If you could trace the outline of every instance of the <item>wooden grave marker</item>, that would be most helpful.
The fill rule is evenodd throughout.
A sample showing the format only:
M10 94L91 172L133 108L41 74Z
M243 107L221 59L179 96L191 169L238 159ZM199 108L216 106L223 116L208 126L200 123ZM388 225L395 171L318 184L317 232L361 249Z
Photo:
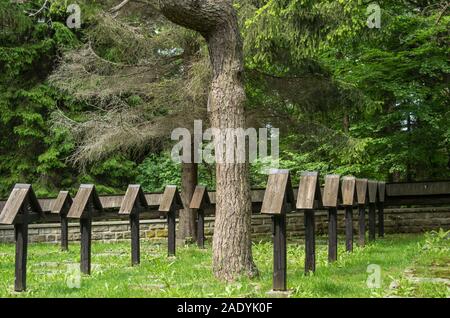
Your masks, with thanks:
M67 215L68 218L79 219L81 232L80 255L81 253L80 262L80 268L82 273L90 275L91 271L91 248L92 226L92 219L94 215L102 212L102 206L94 185L90 184L81 184Z
M369 204L369 241L374 241L375 239L376 227L376 205L378 201L378 182L373 180L369 180L368 182Z
M328 261L333 262L337 260L337 250L338 252L337 243L338 238L337 235L337 209L339 204L342 199L342 194L340 184L340 175L329 175L325 176L325 182L322 199L324 207L328 209Z
M15 241L15 277L14 290L18 292L26 291L26 270L27 262L28 240L28 224L44 216L42 209L30 184L16 184L10 194L7 201L0 214L0 224L10 225L14 225Z
M353 206L357 203L356 182L356 178L351 176L347 176L342 178L342 194L343 198L342 201L342 205L345 209L345 225L346 247L346 251L350 252L353 251Z
M176 186L168 185L165 189L160 202L159 211L167 215L168 231L168 256L175 256L176 244L176 212L183 208L183 204L180 195Z
M268 181L262 204L261 214L272 215L273 228L273 288L274 291L287 291L287 283L286 238L286 213L293 210L294 202L294 195L289 170L280 170L274 169L269 174Z
M356 179L356 187L359 219L358 223L359 227L359 246L365 246L365 240L366 224L365 220L366 216L366 206L369 201L368 186L368 179Z
M384 237L384 206L386 190L386 182L382 181L378 181L378 198L379 196L378 205L378 233L379 237Z
M315 252L315 214L314 209L320 208L322 205L322 200L318 172L310 172L308 171L301 174L299 187L296 206L296 210L304 210L305 234L305 273L314 272L316 267Z
M197 243L198 247L203 249L205 240L204 230L204 226L205 210L211 207L211 203L206 186L197 185L194 191L190 204L189 208L197 211Z
M68 220L67 215L71 206L73 201L68 191L60 191L58 195L51 208L51 214L58 214L60 218L61 228L61 251L68 251Z
M145 209L148 205L143 191L140 185L129 185L121 203L118 215L125 215L129 216L130 223L131 239L131 262L132 266L140 264L140 222L139 220L140 216L140 212Z

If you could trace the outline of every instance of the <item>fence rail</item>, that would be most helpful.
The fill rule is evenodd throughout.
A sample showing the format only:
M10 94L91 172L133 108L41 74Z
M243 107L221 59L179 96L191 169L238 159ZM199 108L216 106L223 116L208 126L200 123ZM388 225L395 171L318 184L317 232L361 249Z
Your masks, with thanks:
M400 183L386 183L386 190L385 207L407 205L441 205L450 204L450 181L438 181L434 182L422 182ZM125 194L118 195L100 195L99 198L107 217L113 217L115 212L119 210ZM163 192L159 193L145 193L148 208L144 214L144 218L159 218L160 214L158 210ZM254 212L259 214L264 195L266 189L253 189L251 192L251 198ZM42 198L37 200L45 214L49 214L57 198ZM214 207L216 202L215 191L207 191L213 208L207 209L206 214L210 215L214 213ZM298 191L298 187L293 187L294 199L297 200ZM0 200L0 211L2 210L7 200ZM323 186L321 189L323 193Z

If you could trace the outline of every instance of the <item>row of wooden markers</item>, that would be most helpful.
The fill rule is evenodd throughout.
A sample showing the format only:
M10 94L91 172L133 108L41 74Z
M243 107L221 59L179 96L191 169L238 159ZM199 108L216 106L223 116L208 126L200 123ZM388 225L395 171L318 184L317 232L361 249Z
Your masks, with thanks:
M337 209L342 206L345 210L345 245L348 252L353 251L353 209L357 205L359 213L359 244L364 247L366 228L365 220L366 207L369 206L369 240L375 240L376 224L376 209L378 209L378 222L379 236L384 236L384 224L383 205L385 197L385 183L366 179L357 179L353 177L341 177L337 175L326 175L325 180L325 185L322 193L319 181L319 174L315 172L305 172L301 174L297 198L295 198L291 182L289 170L275 170L270 173L260 213L272 215L273 225L274 260L273 275L273 291L285 291L287 287L286 279L286 213L293 211L304 211L305 233L305 273L314 272L316 267L315 254L315 215L314 210L321 209L328 209L328 256L329 262L337 261Z
M369 239L375 239L375 213L377 205L379 213L379 235L384 236L383 218L383 207L385 188L384 182L371 181L349 177L343 177L341 182L339 175L326 175L323 195L320 189L318 172L306 172L302 174L296 204L288 170L276 170L270 174L262 206L261 213L273 215L274 259L274 290L286 290L286 213L295 210L305 210L305 241L306 249L305 272L315 271L315 254L314 209L329 208L329 261L337 260L337 209L340 205L346 209L346 249L351 252L353 245L353 225L352 218L354 205L359 205L359 244L365 245L365 208L369 205ZM68 191L61 191L51 207L51 214L59 214L61 223L61 250L68 250L68 219L79 219L81 236L80 241L80 265L81 273L91 274L91 251L92 221L93 217L102 213L103 208L94 185L81 185L73 201ZM26 272L28 241L28 224L44 218L44 214L31 186L27 184L17 184L13 189L0 215L0 224L14 225L16 245L15 262L15 291L22 291L26 290ZM148 208L145 196L139 185L130 185L122 200L118 215L129 215L131 234L131 262L134 266L140 263L139 216L141 212ZM177 211L184 208L176 186L167 186L161 198L159 212L166 214L168 226L168 256L175 255L175 232ZM189 208L197 210L197 223L198 229L197 240L199 247L204 248L204 211L211 208L211 202L205 186L196 186Z
M81 185L73 201L68 191L61 191L51 207L51 214L59 214L61 223L61 250L68 250L68 219L79 219L81 235L80 241L80 268L82 273L90 275L91 271L91 252L92 220L94 216L101 215L103 208L101 202L94 185ZM20 292L26 290L26 273L28 242L28 224L44 219L45 215L30 184L16 184L0 214L0 224L9 225L14 225L16 246L15 259L15 279L14 290ZM119 211L119 215L128 215L130 220L131 238L131 261L132 265L140 264L140 245L139 214L147 208L147 201L140 185L130 185L122 201ZM175 255L176 244L175 240L176 214L178 210L184 208L176 186L167 186L161 198L159 211L166 215L168 224L168 256ZM197 186L189 207L197 210L198 220L198 246L204 248L204 212L211 204L206 188L201 186Z

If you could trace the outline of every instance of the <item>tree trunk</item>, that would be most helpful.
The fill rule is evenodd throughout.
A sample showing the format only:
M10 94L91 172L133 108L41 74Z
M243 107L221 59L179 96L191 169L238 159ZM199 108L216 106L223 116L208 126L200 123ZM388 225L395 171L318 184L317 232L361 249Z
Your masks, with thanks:
M196 214L194 210L189 208L190 203L197 184L197 172L198 168L197 164L192 162L193 163L182 163L182 175L181 196L185 209L180 210L179 223L179 231L178 238L183 244L187 241L195 242L197 234L196 219Z
M231 0L160 0L160 10L164 16L175 23L193 30L200 32L207 41L213 70L213 78L208 103L212 127L221 129L222 133L226 128L244 128L245 119L244 112L245 95L242 78L243 64L243 56L242 41L239 33L237 17ZM258 273L252 257L251 244L251 204L248 163L216 163L216 214L213 243L213 271L217 278L228 280L233 280L242 275L253 276Z

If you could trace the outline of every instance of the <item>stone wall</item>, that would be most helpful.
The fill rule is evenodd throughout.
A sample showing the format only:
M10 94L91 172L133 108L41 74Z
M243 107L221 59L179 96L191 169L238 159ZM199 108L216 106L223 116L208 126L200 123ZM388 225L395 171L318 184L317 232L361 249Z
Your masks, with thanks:
M385 209L385 233L417 233L442 228L446 230L450 229L450 207L441 208ZM92 240L111 241L130 239L130 227L128 221L105 221L103 222L93 222L92 235ZM60 227L58 223L52 224L29 224L29 242L58 242L60 238ZM141 220L141 238L155 241L161 241L167 236L166 219L155 219L153 220ZM271 239L271 216L253 215L252 222L252 231L254 239ZM287 215L287 224L288 238L298 238L304 236L304 222L302 213L292 213ZM317 211L316 216L316 228L319 235L327 232L327 211ZM14 232L12 226L0 226L0 242L14 242ZM69 223L69 241L76 241L80 239L79 223ZM207 237L212 237L214 218L208 216L205 220L205 233ZM339 210L338 223L340 233L344 232L344 212ZM357 210L354 214L354 223L355 235L357 232Z

